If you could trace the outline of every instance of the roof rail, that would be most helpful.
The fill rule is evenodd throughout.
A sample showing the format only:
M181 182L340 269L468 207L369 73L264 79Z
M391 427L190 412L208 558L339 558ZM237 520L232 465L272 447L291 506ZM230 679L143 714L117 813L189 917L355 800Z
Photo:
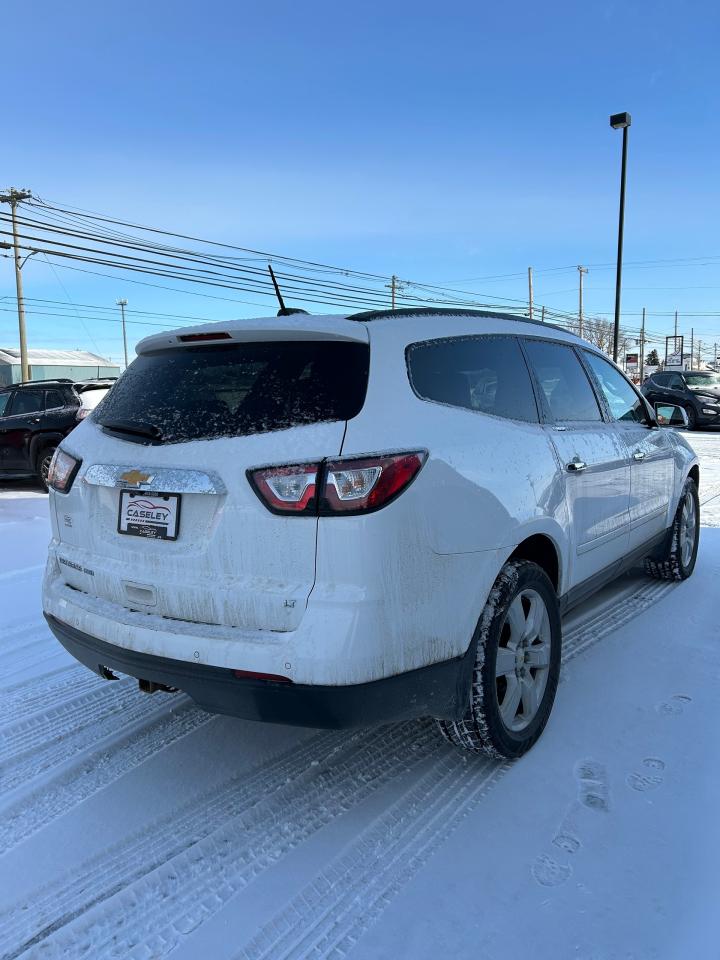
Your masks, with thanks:
M55 383L67 383L71 384L75 381L69 378L51 378L45 379L22 381L12 384L15 386L28 386L40 384Z
M399 317L430 316L464 316L486 318L496 318L536 325L543 328L552 329L567 333L572 333L572 331L557 325L523 316L497 311L462 308L421 307L415 308L406 308L369 311L348 315L346 319L361 322L367 322L382 319L389 319Z

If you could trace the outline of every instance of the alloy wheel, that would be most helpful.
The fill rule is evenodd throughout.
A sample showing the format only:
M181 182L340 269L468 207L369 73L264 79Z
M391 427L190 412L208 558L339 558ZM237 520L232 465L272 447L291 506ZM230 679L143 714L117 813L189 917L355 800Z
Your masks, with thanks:
M681 548L681 555L683 566L688 567L692 557L694 549L697 530L697 513L695 501L691 491L688 491L685 496L680 519L679 540Z
M506 728L514 732L521 731L530 724L538 712L547 683L551 652L551 633L549 615L544 601L536 590L528 589L518 593L508 609L497 652L495 676L496 693L500 715Z

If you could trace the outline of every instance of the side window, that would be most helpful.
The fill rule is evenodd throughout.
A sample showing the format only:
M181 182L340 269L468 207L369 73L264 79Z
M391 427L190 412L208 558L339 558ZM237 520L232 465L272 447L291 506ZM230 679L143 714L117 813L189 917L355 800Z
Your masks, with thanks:
M43 395L41 391L23 390L18 390L15 394L12 406L10 411L11 415L20 415L43 411Z
M48 410L66 406L66 401L60 391L56 390L47 390L45 396L45 409Z
M616 368L603 358L589 351L583 351L585 358L597 379L601 390L607 402L613 418L618 421L626 421L644 423L648 422L647 412L644 404L631 385Z
M504 418L537 423L539 418L530 376L520 346L513 336L478 336L417 343L408 347L406 353L409 379L414 392L422 399L439 402Z
M682 377L676 374L670 376L670 380L668 385L670 389L677 390L681 391L685 389L685 383Z
M574 422L583 421L601 421L602 417L599 405L587 375L572 348L559 343L527 339L524 344L553 418L558 421Z
M4 416L9 410L9 403L12 393L9 392L0 394L0 417Z

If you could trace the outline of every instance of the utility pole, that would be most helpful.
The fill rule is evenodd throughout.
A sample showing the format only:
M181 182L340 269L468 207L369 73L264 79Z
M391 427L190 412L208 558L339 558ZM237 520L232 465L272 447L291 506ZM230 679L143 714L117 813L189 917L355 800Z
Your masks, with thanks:
M691 339L690 362L690 370L693 371L694 349L694 328L691 328Z
M128 366L127 336L126 335L125 308L128 302L127 299L120 299L115 302L120 306L122 318L121 322L122 324L122 329L124 353L125 370Z
M700 339L698 342L697 369L699 370L701 369L702 361L702 342Z
M544 323L545 321L545 316L546 308L543 304L541 314L541 322Z
M0 194L0 202L9 203L11 207L13 238L15 275L18 319L21 371L21 378L24 382L30 379L28 359L25 314L21 269L21 259L16 218L16 208L18 203L33 196L29 190L18 190L11 188L5 193Z
M674 317L674 336L675 340L677 339L678 319L678 312L676 309Z
M645 330L646 310L643 306L642 313L641 333L640 340L640 383L642 384L644 376L645 337Z
M533 318L533 268L528 266L528 279L529 301L529 308L528 315L530 320L534 319Z
M579 272L579 336L583 338L583 276L588 272L588 268L578 266L577 268Z
M391 294L391 310L395 312L396 306L396 298L398 283L398 279L396 275L392 275L390 284L385 286L390 288Z

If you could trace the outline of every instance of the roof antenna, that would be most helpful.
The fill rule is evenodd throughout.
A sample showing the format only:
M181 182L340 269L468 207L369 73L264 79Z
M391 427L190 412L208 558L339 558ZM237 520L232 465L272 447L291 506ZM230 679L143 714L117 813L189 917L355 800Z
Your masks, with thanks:
M288 316L296 314L307 314L307 311L297 308L290 308L286 307L277 281L271 265L268 263L268 268L273 284L278 302L279 302L280 308L277 313L277 316Z

